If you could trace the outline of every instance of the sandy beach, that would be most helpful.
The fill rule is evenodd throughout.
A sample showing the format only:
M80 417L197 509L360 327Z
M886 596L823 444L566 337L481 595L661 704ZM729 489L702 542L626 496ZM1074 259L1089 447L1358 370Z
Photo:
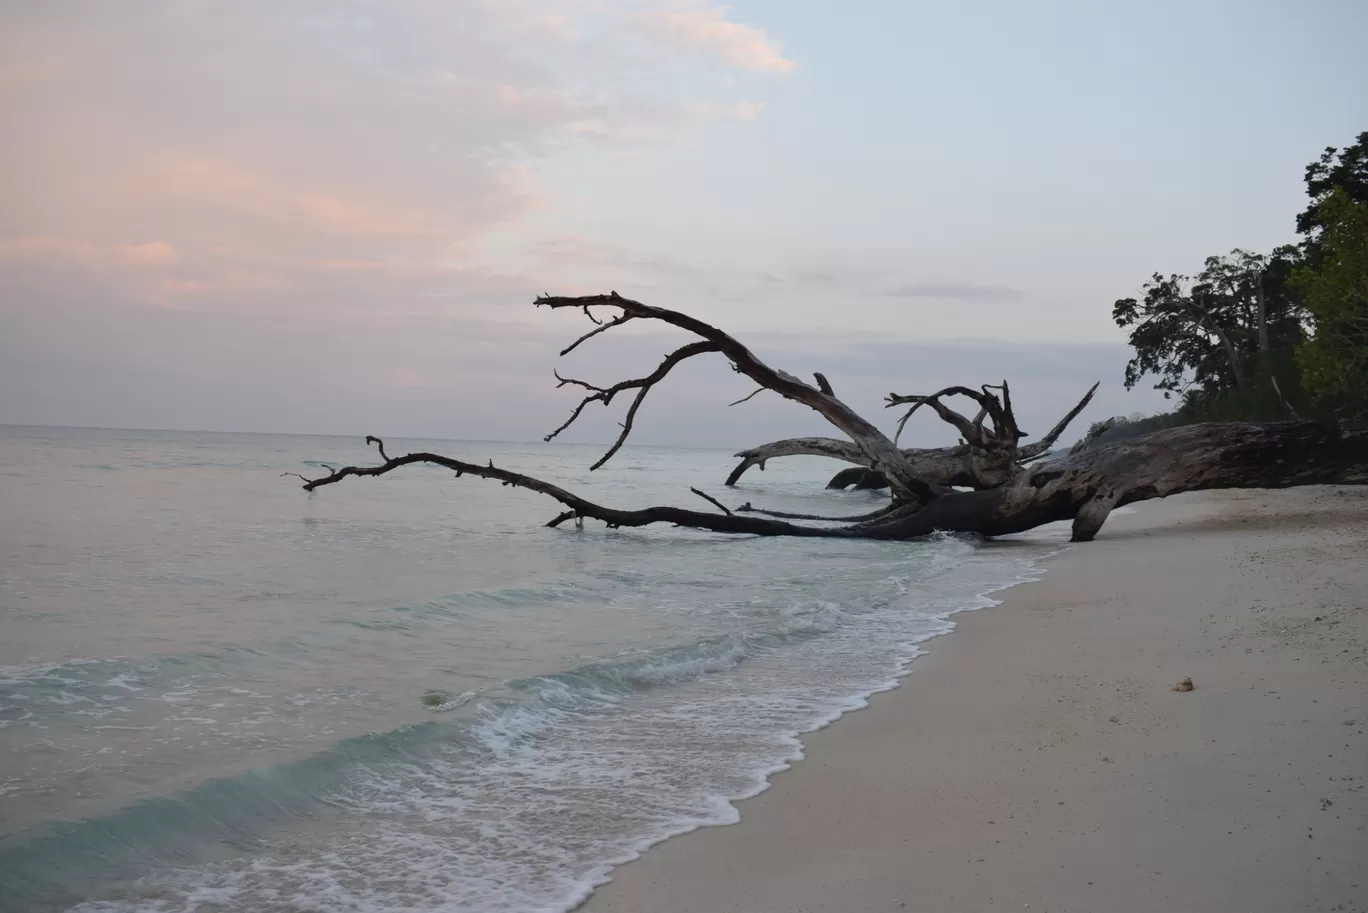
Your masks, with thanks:
M900 689L874 697L870 707L804 739L808 755L758 797L741 803L742 822L673 838L617 871L583 908L591 913L768 913L1028 910L1032 913L1107 911L1206 913L1368 911L1368 490L1306 488L1286 491L1209 493L1138 505L1134 513L1113 517L1097 541L1068 549L1050 561L1044 579L1007 591L999 607L958 616L956 632L931 644ZM1174 690L1187 677L1193 690Z

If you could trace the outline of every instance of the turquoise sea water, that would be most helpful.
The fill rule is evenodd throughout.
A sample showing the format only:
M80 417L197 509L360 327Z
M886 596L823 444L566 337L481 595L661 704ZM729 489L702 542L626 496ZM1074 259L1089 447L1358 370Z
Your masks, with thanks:
M753 794L801 751L795 735L824 725L895 682L926 640L950 629L950 613L991 603L988 594L1032 575L1037 560L1061 542L1054 532L988 545L945 537L911 544L732 537L678 529L542 528L560 506L541 496L420 466L307 494L281 472L318 473L316 462L373 462L359 438L0 427L0 911L567 911L619 864L668 835L737 819L732 800ZM681 504L707 509L688 489L777 509L839 515L877 507L882 495L823 491L834 464L816 459L778 460L731 492L720 485L734 461L723 451L627 448L599 472L586 471L601 447L391 440L389 453L426 448L537 475L613 505Z

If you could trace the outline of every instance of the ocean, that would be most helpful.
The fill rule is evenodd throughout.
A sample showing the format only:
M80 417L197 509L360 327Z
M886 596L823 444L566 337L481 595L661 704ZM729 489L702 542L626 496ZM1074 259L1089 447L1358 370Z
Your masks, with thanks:
M96 913L246 911L558 913L575 907L620 864L673 834L739 820L735 800L756 794L803 752L797 736L828 724L899 682L930 639L950 631L954 612L993 605L992 594L1036 575L1039 559L1060 548L1067 531L1048 529L991 544L949 537L909 543L741 537L678 529L543 528L562 508L545 497L428 467L409 467L379 479L353 479L308 495L282 472L322 473L319 463L374 463L361 438L11 427L0 426L0 910ZM626 447L602 470L587 472L602 446L387 440L390 454L423 448L541 476L605 504L638 507L664 502L708 510L691 485L730 503L832 515L874 510L884 495L824 491L836 464L813 458L778 459L731 491L720 484L735 461L726 451Z

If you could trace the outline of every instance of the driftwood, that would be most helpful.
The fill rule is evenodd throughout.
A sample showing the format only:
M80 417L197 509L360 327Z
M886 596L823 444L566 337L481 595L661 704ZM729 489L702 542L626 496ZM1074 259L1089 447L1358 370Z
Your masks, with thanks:
M878 471L862 466L854 466L838 471L825 486L829 490L843 490L850 488L857 490L876 490L888 488L887 479ZM954 482L943 482L942 484L954 485Z
M900 450L902 455L919 477L936 485L981 488L994 487L1004 483L1014 474L1011 460L1001 455L976 450L967 444L954 447ZM809 437L782 440L737 453L742 459L724 482L728 487L734 486L743 474L753 466L763 471L768 460L787 456L806 455L825 457L854 464L854 472L846 470L833 477L827 488L845 488L863 479L864 487L887 488L889 483L873 467L873 461L854 443L833 438ZM874 478L866 475L873 470Z
M1039 440L1026 445L1018 444L1022 436L1012 413L1006 380L1002 385L979 392L958 386L931 396L888 396L888 406L913 404L899 422L895 443L908 419L923 405L929 405L961 432L962 441L953 447L901 450L919 476L937 485L983 489L1000 486L1016 476L1023 466L1047 454L1067 427L1089 404L1098 387L1096 383L1068 413ZM734 454L742 460L725 479L725 485L732 487L753 466L763 471L769 460L787 456L806 455L833 458L871 470L871 462L853 442L819 437L780 440ZM989 389L1002 389L1004 402L992 411L984 403L973 421L944 405L941 399L947 395L969 395L977 401L987 400ZM889 487L879 473L849 469L838 472L825 486L830 489ZM994 420L990 427L983 426L986 417Z
M1048 450L1052 436L1022 448L1007 385L949 388L927 396L889 396L889 405L926 406L960 430L969 454L1006 461L1010 475L1001 483L971 491L955 491L924 473L926 467L838 399L826 378L816 374L816 387L764 363L729 334L687 315L625 299L614 293L604 296L538 298L536 306L581 309L596 326L565 349L563 355L591 338L633 320L658 320L693 334L699 340L670 353L651 375L605 387L557 375L561 385L575 385L589 391L550 440L570 426L591 402L609 404L619 392L636 391L617 440L592 468L601 467L625 442L645 395L679 363L700 354L717 353L761 387L814 409L849 438L863 468L878 471L889 484L892 499L885 508L855 517L830 518L810 515L769 515L746 504L732 511L702 491L692 491L722 511L717 513L666 506L627 511L596 504L547 481L426 451L389 458L381 440L370 436L384 462L376 466L342 466L315 480L301 477L308 492L349 478L379 476L417 462L546 494L568 508L546 525L594 519L613 527L636 527L661 522L725 533L777 536L907 539L939 532L1002 536L1056 521L1072 520L1074 541L1092 540L1113 507L1191 490L1226 488L1274 488L1321 483L1368 484L1368 429L1307 421L1278 424L1211 423L1168 429L1106 445L1095 445L1057 460L1023 465ZM973 420L945 406L943 398L963 395L980 406ZM1091 392L1051 433L1055 438L1091 397ZM616 311L610 320L599 320L593 308Z

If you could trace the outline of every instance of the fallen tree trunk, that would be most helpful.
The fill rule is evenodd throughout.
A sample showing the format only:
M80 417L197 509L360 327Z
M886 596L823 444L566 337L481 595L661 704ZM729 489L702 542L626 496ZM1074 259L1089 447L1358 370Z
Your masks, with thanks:
M1368 428L1311 422L1293 422L1267 426L1241 423L1206 423L1162 430L1033 467L1009 484L988 490L946 493L924 506L911 502L873 512L861 521L842 526L808 526L736 513L765 513L746 506L716 514L666 506L627 511L601 506L553 484L528 476L428 452L410 453L370 467L346 466L318 479L303 478L308 492L350 477L378 476L414 463L429 463L469 475L546 494L569 508L546 525L553 528L571 519L596 518L612 528L667 523L717 532L772 536L910 539L941 532L975 534L990 537L1022 532L1050 522L1073 520L1073 541L1091 541L1114 507L1190 491L1239 488L1278 488L1317 484L1368 485ZM848 519L777 513L778 517L838 521Z
M780 457L798 455L812 455L840 460L868 468L871 460L854 442L822 437L806 437L781 440L735 454L743 460L732 471L724 483L731 488L747 470L754 466L763 471L768 461Z
M898 425L899 435L908 418L922 405L930 405L968 435L959 444L951 447L901 450L919 476L938 485L978 489L991 488L1004 484L1016 475L1020 467L1045 455L1071 423L1089 404L1099 385L1095 384L1078 403L1040 440L1024 446L1017 445L1020 434L1010 413L1010 405L993 416L996 425L991 429L983 429L983 420L991 415L985 407L974 422L940 405L939 394L931 397L889 395L889 405L914 404ZM752 466L764 471L768 460L787 456L806 455L833 458L872 469L870 462L857 444L832 438L810 437L780 440L734 454L742 460L727 477L725 484L732 488ZM841 470L825 486L830 489L887 487L887 483L863 473ZM975 396L982 396L965 388L949 388ZM1007 390L1005 381L998 389Z
M1368 485L1368 431L1361 427L1313 422L1293 422L1270 425L1239 423L1206 423L1165 429L1034 466L1010 484L983 491L956 492L919 509L880 522L879 538L909 538L937 531L976 533L991 537L1021 532L1050 522L1073 521L1072 541L1091 541L1115 507L1192 491L1243 488L1280 488L1317 484Z
M844 490L852 487L856 490L881 490L889 487L886 477L878 471L861 466L855 466L837 472L825 486L829 490Z
M762 516L748 504L733 511L702 491L692 490L718 508L718 513L666 506L626 511L600 505L541 479L425 451L389 458L379 438L366 438L377 446L383 463L366 467L346 466L314 480L299 476L309 492L351 477L378 477L410 464L423 463L541 493L569 508L546 524L554 528L569 520L597 519L612 527L632 527L664 522L717 532L769 536L907 539L943 532L997 536L1021 532L1049 522L1072 520L1074 541L1092 540L1115 506L1187 491L1224 488L1273 488L1322 483L1368 484L1368 430L1361 424L1353 426L1306 422L1276 424L1212 423L1161 430L1108 445L1094 446L1053 461L1019 468L1004 485L960 493L918 475L918 463L836 397L829 382L818 374L816 387L764 364L728 334L678 312L643 305L615 294L582 298L540 298L536 304L553 308L581 308L597 326L564 351L632 319L658 319L702 338L668 355L652 375L606 387L561 377L560 382L590 391L550 439L571 425L590 402L609 403L618 391L637 390L618 440L591 469L604 464L628 438L636 412L648 391L682 361L703 353L722 353L737 372L824 415L860 449L865 465L888 478L893 498L887 507L856 518L825 518L806 515ZM973 451L1020 457L1019 437L1006 383L976 391L956 386L929 396L889 397L890 404L927 405L960 430ZM972 421L940 403L945 395L965 395L981 404L979 416ZM605 323L590 313L595 306L615 308L621 313Z
M1003 484L1015 474L1015 464L1005 455L976 451L967 444L953 447L921 449L905 449L900 452L918 476L930 483L947 487L987 488ZM743 460L732 471L724 483L733 488L742 475L753 466L763 470L769 460L786 456L805 455L825 457L855 464L855 472L844 470L828 483L827 488L844 488L864 480L864 488L888 488L888 481L875 471L882 481L876 482L868 477L872 462L854 443L831 438L812 437L781 440L735 454Z
M570 509L550 520L545 526L554 528L569 520L596 519L602 521L610 528L637 527L658 523L667 523L718 532L769 535L824 537L851 536L850 531L835 527L805 527L755 516L737 516L728 510L717 514L667 506L630 510L621 510L599 505L543 480L495 467L491 461L485 466L430 452L415 452L387 459L380 465L364 467L349 466L334 470L327 476L315 479L299 476L305 483L303 488L310 492L348 477L377 477L405 466L421 463L444 467L455 472L457 478L467 475L500 482L506 486L522 488L547 495ZM375 442L384 456L383 441L368 435L367 441Z

